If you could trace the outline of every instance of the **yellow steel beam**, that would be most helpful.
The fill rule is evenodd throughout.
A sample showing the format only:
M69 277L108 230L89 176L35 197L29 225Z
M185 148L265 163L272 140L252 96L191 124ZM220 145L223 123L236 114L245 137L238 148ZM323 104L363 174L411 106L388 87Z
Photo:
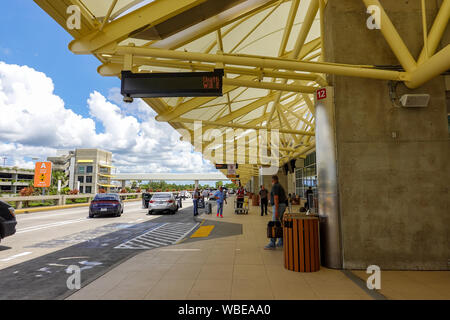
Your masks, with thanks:
M406 45L398 33L395 27L386 13L384 9L378 0L363 0L366 6L366 7L375 6L380 9L380 14L381 20L380 25L381 31L384 37L394 53L398 60L406 71L411 71L415 69L417 65L414 59Z
M246 34L242 37L240 41L238 41L235 45L229 52L229 53L233 53L252 33L259 28L259 26L263 23L271 16L273 12L277 10L279 7L284 1L285 0L280 0L260 21Z
M428 57L432 56L436 51L443 35L443 34L447 27L450 17L450 0L444 0L442 4L436 17L432 27L428 35L427 44L428 48L424 47L422 51L418 60L418 64L420 65L424 63L427 57L426 51L428 53Z
M286 20L286 25L284 30L282 39L279 50L278 56L280 56L284 55L286 48L292 29L298 9L300 2L300 0L292 0L292 1L287 21Z
M266 128L263 128L255 126L243 124L233 123L228 123L224 124L221 120L220 122L214 121L201 121L203 125L214 126L223 127L248 129L259 130L266 130ZM281 133L285 133L289 134L302 135L314 136L315 134L313 132L297 130L288 129L284 129L280 128L281 129L276 129ZM198 121L199 120L192 119L182 118L179 118L172 120L172 122L191 123Z
M144 48L128 46L119 46L113 51L120 55L131 54L137 56L162 58L191 61L197 61L238 65L287 70L304 72L325 73L347 76L369 78L384 80L393 80L400 81L409 80L407 73L396 71L375 69L369 66L364 67L344 64L317 62L308 62L260 56L228 55L228 54L218 55L188 52L166 50L162 49Z
M241 87L245 87L265 89L274 90L278 90L282 92L289 92L310 93L314 93L319 87L306 86L302 86L293 84L289 84L275 83L254 81L242 80L238 79L224 78L223 83L227 85L231 85Z
M152 47L157 48L172 49L176 49L201 38L240 19L245 19L249 16L256 14L276 4L277 0L247 0L217 15L187 29L179 32L172 36L152 44Z
M128 38L130 34L140 29L152 26L162 22L181 13L206 1L207 0L179 0L175 1L167 0L159 0L150 3L104 26L102 32L95 31L87 36L73 41L69 44L69 49L76 54L88 54L93 53L97 50L112 43L117 43Z
M411 80L405 83L410 88L415 88L419 87L430 80L438 76L446 71L450 69L450 43L446 47L437 53L432 57L424 62L417 68L411 73Z
M216 99L216 97L201 97L194 99L192 99L182 104L178 107L172 110L168 110L165 112L159 114L156 118L159 121L170 121L188 112L193 110L202 105ZM224 85L223 91L225 94L237 88L236 86L228 86ZM244 80L251 79L251 77L247 76L243 76L238 78L243 78Z

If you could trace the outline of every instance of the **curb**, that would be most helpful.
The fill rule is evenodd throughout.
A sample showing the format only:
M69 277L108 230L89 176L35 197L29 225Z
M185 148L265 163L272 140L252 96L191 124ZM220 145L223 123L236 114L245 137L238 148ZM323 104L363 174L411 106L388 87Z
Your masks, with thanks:
M84 203L80 204L75 204L60 206L43 207L31 208L19 209L15 210L15 214L24 214L38 212L47 211L51 211L63 209L68 209L72 208L85 207L89 206L89 203ZM127 200L122 201L124 202L131 202L140 200L142 199L131 199Z

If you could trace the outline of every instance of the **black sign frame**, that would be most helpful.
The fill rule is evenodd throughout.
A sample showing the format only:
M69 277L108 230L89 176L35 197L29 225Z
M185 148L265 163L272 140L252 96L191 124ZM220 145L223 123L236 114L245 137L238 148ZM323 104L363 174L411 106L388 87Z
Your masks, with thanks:
M214 72L197 72L175 73L134 73L130 71L122 71L121 92L124 97L139 98L159 98L182 97L218 97L223 96L223 85L224 69L215 69Z

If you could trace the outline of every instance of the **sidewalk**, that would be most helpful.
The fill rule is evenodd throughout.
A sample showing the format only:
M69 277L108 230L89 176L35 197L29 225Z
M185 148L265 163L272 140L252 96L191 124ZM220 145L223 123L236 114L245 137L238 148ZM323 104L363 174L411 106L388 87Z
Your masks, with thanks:
M342 271L323 268L317 273L298 273L286 270L283 265L283 250L267 251L262 248L268 243L266 236L266 227L269 216L261 218L258 207L250 207L250 215L234 215L232 198L229 203L225 208L224 219L215 218L215 214L201 217L206 222L220 220L225 222L240 223L243 227L243 235L193 241L189 240L177 245L144 252L118 266L73 295L68 299L162 299L166 300L223 299L255 299L287 299L300 300L323 299L344 299L365 300L374 299L368 291L345 275ZM431 289L433 298L450 299L449 293L439 289L449 288L449 272L443 272L435 279L428 275L428 279L440 283L442 287ZM391 289L387 291L394 298L404 298L394 295L396 291ZM429 292L415 298L426 298ZM363 272L358 275L365 279ZM424 272L418 272L418 274L431 274Z

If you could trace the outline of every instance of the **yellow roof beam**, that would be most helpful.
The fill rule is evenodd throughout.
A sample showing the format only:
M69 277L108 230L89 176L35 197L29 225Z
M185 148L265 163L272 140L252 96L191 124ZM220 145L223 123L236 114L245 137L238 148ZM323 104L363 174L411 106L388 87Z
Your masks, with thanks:
M234 123L225 123L221 121L201 121L204 125L221 127L236 128L246 129L261 130L268 130L265 128L250 125ZM316 135L312 132L296 130L289 129L285 129L279 128L281 129L275 129L273 130L277 130L281 133L284 133L298 135L305 135L312 136ZM193 123L199 120L183 118L179 118L175 120L172 121L175 121L185 123Z
M174 51L170 50L147 48L128 46L119 46L114 49L111 49L110 53L123 55L130 54L135 56L161 58L189 61L197 61L247 66L305 72L324 73L355 77L370 78L384 80L393 80L400 81L409 80L407 73L403 72L377 69L372 66L360 66L344 64L319 62L310 62L276 58L263 56L226 54L208 54L193 52Z
M175 1L169 0L159 0L150 3L108 24L106 24L101 32L96 31L80 39L76 39L70 43L69 48L73 53L80 54L87 54L94 53L95 51L112 43L118 43L128 38L130 34L140 29L156 25L162 22L194 7L206 1L207 0L179 0Z
M197 97L199 98L192 99L171 110L168 110L164 112L159 114L156 118L157 121L170 121L182 115L199 107L204 104L217 99L217 97ZM224 85L223 89L223 93L225 94L238 88L237 86ZM242 76L238 79L248 80L253 78L249 76Z

